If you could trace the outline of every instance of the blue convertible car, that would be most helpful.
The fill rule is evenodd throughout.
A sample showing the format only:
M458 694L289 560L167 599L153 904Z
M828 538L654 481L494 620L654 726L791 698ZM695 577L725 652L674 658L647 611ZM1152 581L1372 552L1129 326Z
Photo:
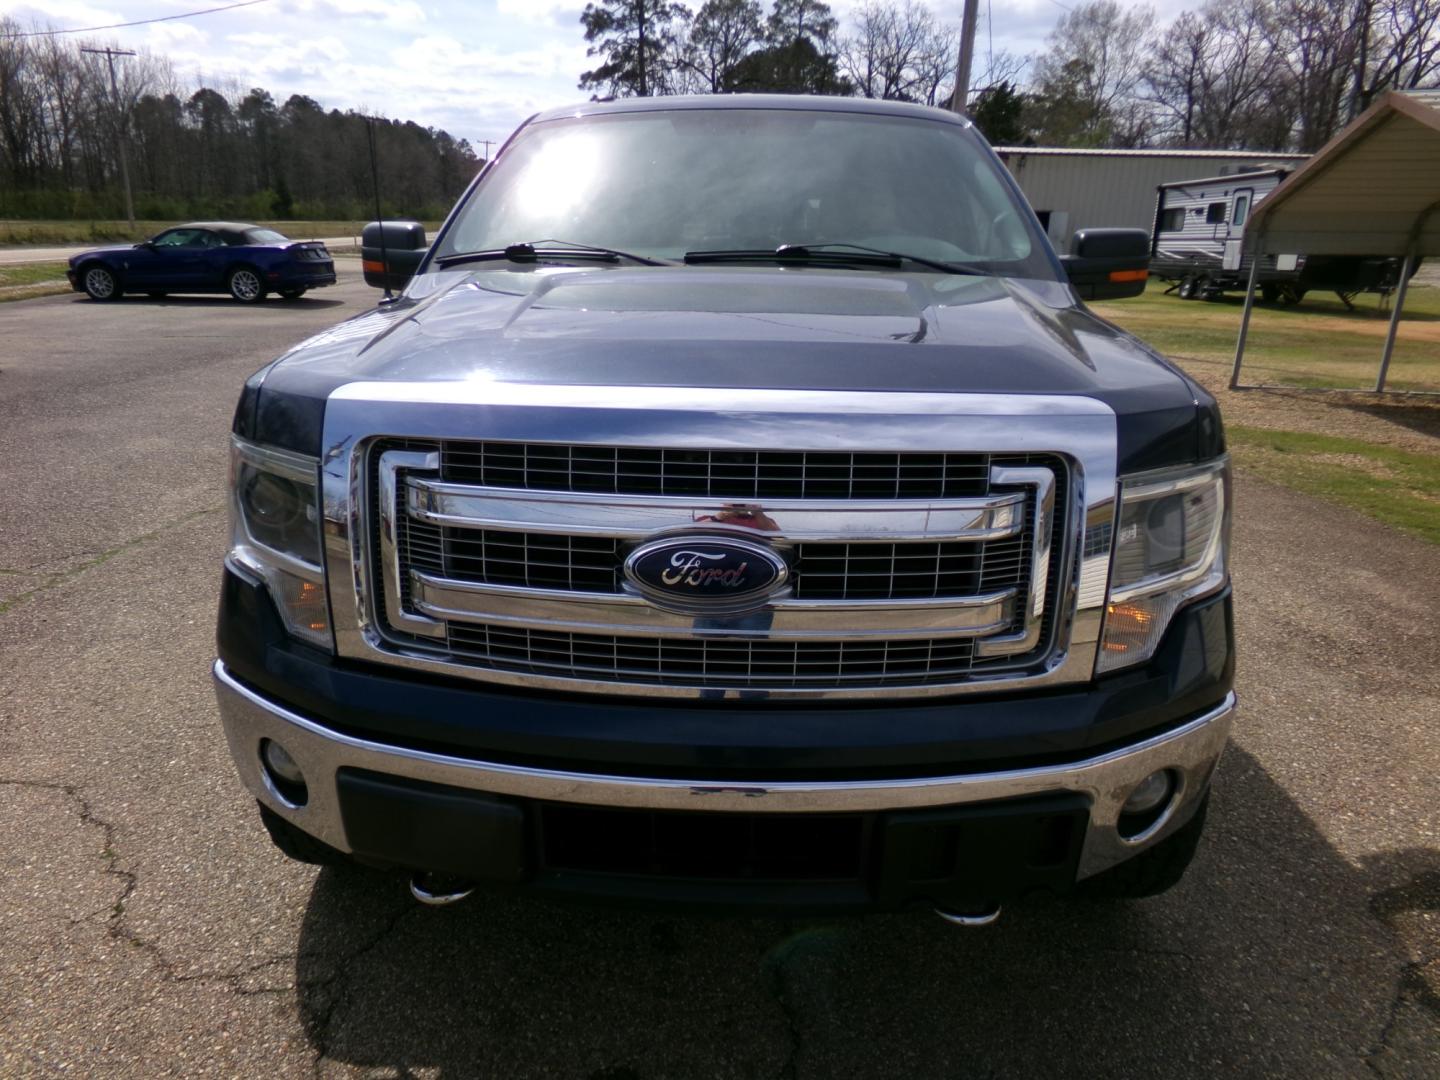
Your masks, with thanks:
M221 221L178 225L136 245L90 250L70 258L67 275L72 287L96 300L113 300L128 292L161 297L169 293L226 292L241 302L256 303L272 291L289 300L301 297L308 289L336 284L333 259L324 244L316 241L296 242L269 228Z

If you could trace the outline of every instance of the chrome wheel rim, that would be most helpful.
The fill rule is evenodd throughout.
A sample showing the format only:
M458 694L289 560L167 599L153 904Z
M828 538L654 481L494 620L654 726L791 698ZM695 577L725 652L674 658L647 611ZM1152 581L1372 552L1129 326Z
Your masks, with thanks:
M86 273L85 282L88 293L98 298L108 298L114 293L114 280L107 270L93 268Z
M256 299L260 292L260 283L258 278L252 271L242 270L234 273L231 279L231 290L233 295L239 299L247 301Z

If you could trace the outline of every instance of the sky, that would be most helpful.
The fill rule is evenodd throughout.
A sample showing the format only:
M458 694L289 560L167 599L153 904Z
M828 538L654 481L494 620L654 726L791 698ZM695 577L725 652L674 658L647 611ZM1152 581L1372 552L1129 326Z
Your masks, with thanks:
M281 103L294 92L310 96L327 108L355 109L441 128L470 141L483 154L483 141L501 142L521 121L538 110L587 99L576 85L580 73L592 67L579 19L584 0L472 0L437 4L420 0L265 0L252 6L180 20L100 32L86 36L168 56L186 81L268 89ZM185 13L222 5L232 0L0 0L0 12L20 21L59 28L84 28ZM977 31L977 70L983 69L988 48L1024 55L1036 52L1071 0L982 0ZM938 17L958 26L962 0L925 0ZM843 31L861 0L831 0ZM1149 0L1164 18L1185 6L1184 0ZM1143 0L1119 0L1135 7Z

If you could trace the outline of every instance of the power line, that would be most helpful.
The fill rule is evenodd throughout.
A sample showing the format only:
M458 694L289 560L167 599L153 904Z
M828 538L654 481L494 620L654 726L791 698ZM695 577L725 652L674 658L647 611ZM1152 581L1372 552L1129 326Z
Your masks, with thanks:
M3 35L4 38L25 38L96 32L106 30L139 26L162 22L186 19L204 15L253 6L271 0L242 0L242 2L181 14L85 28L63 29L56 29L9 34Z

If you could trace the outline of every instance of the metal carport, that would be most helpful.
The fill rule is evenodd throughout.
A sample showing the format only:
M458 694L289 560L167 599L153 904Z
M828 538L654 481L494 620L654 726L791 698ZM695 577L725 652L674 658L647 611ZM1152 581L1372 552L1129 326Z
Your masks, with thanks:
M1261 254L1367 255L1404 257L1404 265L1392 309L1375 390L1382 393L1410 278L1418 258L1440 255L1440 90L1389 92L1345 128L1255 209L1246 232L1245 243L1253 258L1230 384L1231 389L1240 388L1239 380L1256 287Z

